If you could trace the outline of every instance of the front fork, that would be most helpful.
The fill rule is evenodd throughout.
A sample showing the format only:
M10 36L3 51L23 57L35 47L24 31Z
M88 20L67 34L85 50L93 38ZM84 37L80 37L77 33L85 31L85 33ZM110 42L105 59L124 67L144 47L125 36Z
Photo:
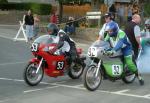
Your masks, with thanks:
M101 60L99 60L98 64L96 64L97 69L96 67L95 72L96 74L95 77L99 76L98 75L98 74L101 64ZM91 64L95 64L93 60Z
M37 74L42 64L43 60L43 58L41 58L40 62L36 71L36 75Z

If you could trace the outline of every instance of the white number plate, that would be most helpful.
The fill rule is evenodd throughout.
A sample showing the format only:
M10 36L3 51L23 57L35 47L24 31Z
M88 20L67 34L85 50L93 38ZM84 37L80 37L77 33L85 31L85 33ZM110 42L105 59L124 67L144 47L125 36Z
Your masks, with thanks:
M32 43L31 50L33 52L37 52L38 50L38 43Z
M115 75L121 75L122 71L121 66L119 65L112 65L112 74Z
M95 47L90 47L88 50L88 56L91 57L97 57L97 48Z

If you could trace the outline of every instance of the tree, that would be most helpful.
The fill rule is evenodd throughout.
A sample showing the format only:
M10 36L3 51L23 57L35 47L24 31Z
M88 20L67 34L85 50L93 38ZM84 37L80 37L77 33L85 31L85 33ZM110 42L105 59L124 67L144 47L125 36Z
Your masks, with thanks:
M8 1L6 0L0 0L0 3L8 3Z

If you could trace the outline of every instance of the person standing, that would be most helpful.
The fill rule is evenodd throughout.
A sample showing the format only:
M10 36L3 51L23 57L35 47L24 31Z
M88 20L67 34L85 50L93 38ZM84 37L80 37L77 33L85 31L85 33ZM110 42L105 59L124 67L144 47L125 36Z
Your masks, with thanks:
M69 17L68 20L68 22L67 22L65 27L64 30L66 33L70 35L74 34L75 36L76 32L75 34L75 29L74 18L73 17Z
M106 28L107 23L114 21L112 20L112 16L111 13L106 13L104 16L105 20L105 24L104 22L103 26L99 32L99 35L98 40L103 40L105 38L106 34L105 30ZM117 25L118 25L118 24L117 23ZM118 28L119 28L119 27L118 26Z
M34 14L34 20L33 33L34 37L37 37L39 30L40 29L39 26L40 19L38 15L36 14Z
M125 9L124 11L124 6L121 4L117 11L118 16L119 18L119 22L121 26L124 22L124 15Z
M24 20L25 18L24 22L25 20L26 29L26 33L28 40L32 40L33 36L33 30L34 20L33 16L30 9L29 11L28 9L28 13L26 14Z
M50 23L58 24L58 16L54 13L56 12L52 12L52 15L50 17Z
M130 4L128 7L128 15L127 20L129 23L132 19L132 9Z
M140 24L141 20L140 15L136 14L135 13L132 17L132 20L130 22L129 21L125 27L125 32L130 42L131 42L134 53L135 59L137 59L138 55L139 48L140 44L140 38L141 34L139 25L137 24Z
M109 12L112 13L111 17L112 15L112 20L115 21L115 19L116 9L114 4L113 3L109 9Z

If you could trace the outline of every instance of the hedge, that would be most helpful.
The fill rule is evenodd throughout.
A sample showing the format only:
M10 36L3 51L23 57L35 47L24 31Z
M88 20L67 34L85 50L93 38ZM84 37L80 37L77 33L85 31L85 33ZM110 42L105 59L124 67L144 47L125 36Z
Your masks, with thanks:
M148 3L144 5L144 16L145 16L149 17L150 15L150 3Z
M23 10L27 10L31 9L33 13L36 13L42 15L46 15L50 14L52 8L51 4L46 4L32 3L0 3L0 9L3 10L18 10L22 11Z
M0 0L0 3L8 3L8 1L6 0Z

